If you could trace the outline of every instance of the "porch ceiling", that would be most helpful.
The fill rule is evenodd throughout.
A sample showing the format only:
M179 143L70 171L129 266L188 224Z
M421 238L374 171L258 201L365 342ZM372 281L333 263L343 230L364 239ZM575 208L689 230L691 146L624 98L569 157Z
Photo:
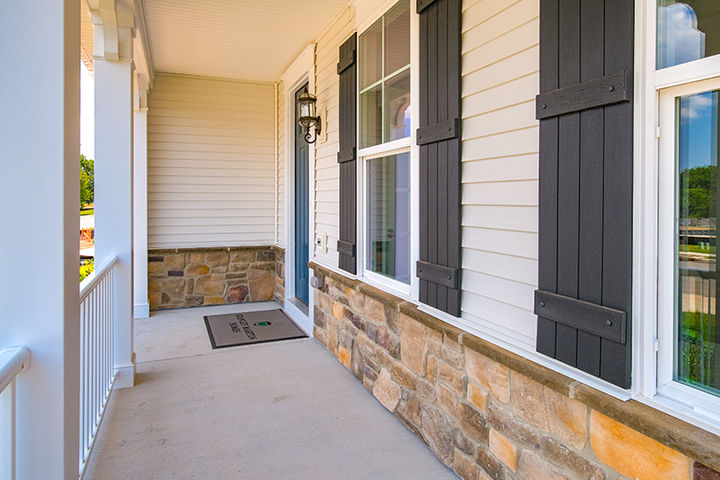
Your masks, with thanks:
M349 4L349 0L318 0L310 3L291 0L143 0L142 2L155 71L260 81L277 81L285 69L309 43L316 39L329 23L335 17Z

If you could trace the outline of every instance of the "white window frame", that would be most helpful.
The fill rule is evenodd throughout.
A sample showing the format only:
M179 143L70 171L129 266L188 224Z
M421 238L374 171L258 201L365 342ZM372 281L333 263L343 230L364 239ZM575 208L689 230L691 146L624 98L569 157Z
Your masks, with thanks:
M637 0L636 4L635 55L634 169L633 296L634 323L633 336L633 379L632 394L635 399L704 429L720 435L720 398L683 384L674 380L676 342L674 328L675 215L666 212L675 212L675 97L720 88L720 54L656 71L656 0Z
M419 150L416 144L416 133L418 117L419 83L418 67L419 61L419 20L416 11L416 2L409 0L410 28L410 95L411 99L410 114L410 137L403 138L360 149L357 154L357 218L361 220L357 224L357 276L372 285L408 300L417 301L419 289L419 280L414 273L414 267L419 257ZM366 206L367 192L367 164L369 160L403 153L410 153L410 237L410 285L372 271L366 267L367 253L367 244L366 239L368 215ZM358 30L357 81L359 86L360 64L363 53L360 47L360 36L397 4L400 0L388 0ZM360 90L358 87L357 102L357 144L360 145L361 116L360 107ZM401 71L391 72L398 76Z

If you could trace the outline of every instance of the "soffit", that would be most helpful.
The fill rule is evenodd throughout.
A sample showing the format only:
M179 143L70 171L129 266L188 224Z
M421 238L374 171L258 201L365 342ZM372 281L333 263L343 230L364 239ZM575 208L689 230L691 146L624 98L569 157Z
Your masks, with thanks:
M91 20L91 14L86 2L82 1L81 4L81 59L90 72L94 71L93 47L94 37L94 32Z
M307 45L315 40L335 17L341 13L348 4L349 0L320 0L312 2L302 2L292 0L142 0L154 69L161 72L198 75L258 81L277 81L285 69Z

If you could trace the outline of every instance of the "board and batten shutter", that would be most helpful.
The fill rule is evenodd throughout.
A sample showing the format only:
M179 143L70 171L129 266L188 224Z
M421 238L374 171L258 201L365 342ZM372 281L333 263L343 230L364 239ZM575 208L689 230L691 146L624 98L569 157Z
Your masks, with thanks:
M634 0L540 0L540 93L536 100L536 111L540 124L539 167L539 277L534 306L537 317L537 351L624 388L629 388L631 380L632 222L633 146L633 38Z
M420 250L416 270L419 281L419 301L455 316L461 316L461 165L460 161L461 145L460 129L461 125L461 0L417 0L416 7L420 16L419 41L419 127L416 133L416 141L419 146L420 174L419 204Z
M337 70L339 77L339 151L337 155L337 160L339 164L339 239L337 243L337 248L340 268L355 275L357 266L356 255L357 210L356 206L357 186L356 177L357 133L356 129L357 119L357 103L356 52L357 34L354 34L340 46Z

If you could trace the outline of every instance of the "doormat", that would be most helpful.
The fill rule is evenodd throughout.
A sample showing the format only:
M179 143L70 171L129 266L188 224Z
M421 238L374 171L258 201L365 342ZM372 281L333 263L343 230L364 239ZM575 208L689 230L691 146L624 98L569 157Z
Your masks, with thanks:
M211 344L213 349L299 338L307 338L306 334L299 328L279 309L274 310L203 316Z

